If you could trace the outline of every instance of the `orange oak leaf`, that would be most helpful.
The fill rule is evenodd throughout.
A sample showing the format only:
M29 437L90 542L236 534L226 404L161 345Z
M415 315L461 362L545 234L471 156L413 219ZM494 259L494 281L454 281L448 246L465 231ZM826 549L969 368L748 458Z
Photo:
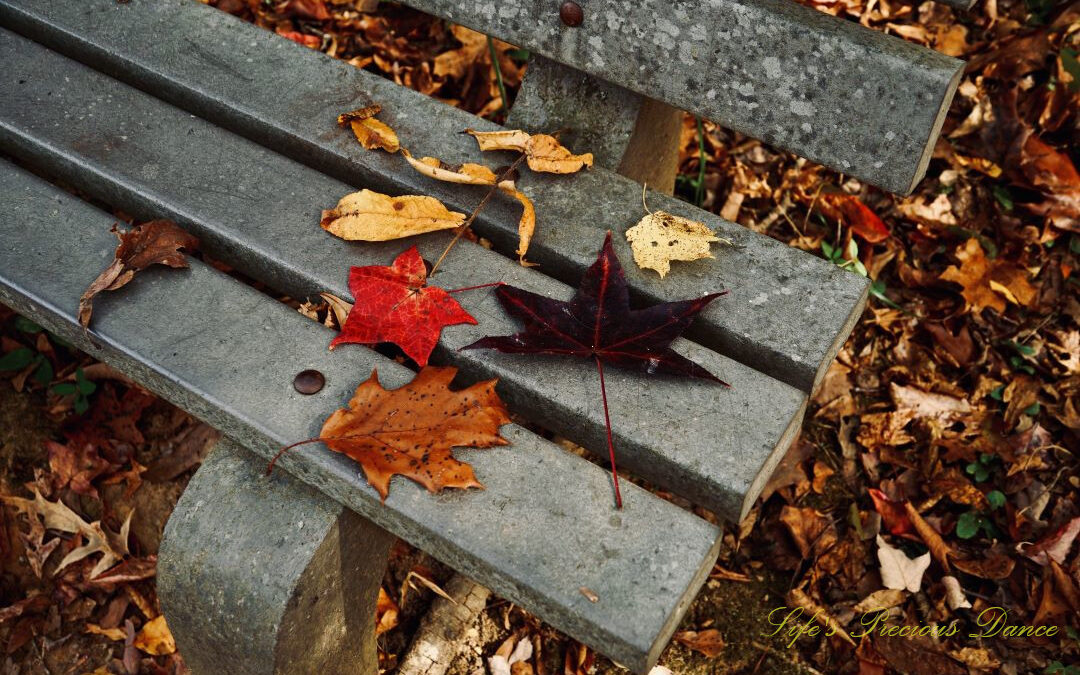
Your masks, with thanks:
M180 249L192 252L198 248L199 240L169 220L152 220L125 232L118 231L114 225L112 230L120 240L112 262L89 286L80 299L78 316L81 326L88 326L91 318L93 298L100 292L116 290L128 283L136 273L153 264L161 264L176 268L187 268L188 264Z
M1004 313L1007 300L1017 305L1028 306L1036 299L1037 291L1027 280L1027 273L1022 269L1002 260L988 260L977 239L971 238L956 250L955 255L961 266L952 265L940 275L940 279L957 283L963 287L962 293L968 308L979 312L988 307L994 309L1000 314Z
M409 383L395 390L385 390L379 381L377 371L357 388L347 407L334 412L323 425L319 439L331 449L344 454L361 464L368 481L385 501L391 478L398 474L408 477L434 493L448 487L459 488L484 487L476 478L471 466L454 458L451 451L455 447L485 448L510 444L499 433L499 427L511 421L507 409L494 390L496 379L480 382L457 392L448 388L458 370L451 367L426 367Z
M396 344L421 367L425 366L443 328L452 325L477 323L446 290L426 285L427 270L415 245L398 256L391 266L351 267L349 286L356 301L349 313L341 332L330 344L331 349L343 343L375 344L381 342L390 342Z

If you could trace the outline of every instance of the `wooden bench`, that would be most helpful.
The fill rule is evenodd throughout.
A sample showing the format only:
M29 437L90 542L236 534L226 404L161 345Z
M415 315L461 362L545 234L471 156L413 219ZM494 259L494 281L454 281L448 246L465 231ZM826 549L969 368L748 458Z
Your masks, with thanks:
M399 479L384 505L350 460L318 447L286 456L274 478L260 477L266 462L284 444L316 435L321 423L375 367L388 388L408 382L413 372L361 346L326 352L331 333L266 295L196 261L189 272L149 271L121 294L99 299L92 332L82 331L75 319L79 294L112 257L111 216L49 183L55 180L140 218L171 217L199 236L207 253L294 298L328 291L347 298L347 267L390 262L402 243L352 245L316 228L318 212L358 186L392 193L433 194L458 211L471 211L483 192L426 180L392 156L364 151L333 123L338 113L376 101L413 152L455 162L484 161L461 129L498 127L189 0L0 0L1 150L48 181L6 161L1 166L0 299L220 429L228 436L193 478L168 525L159 563L159 591L171 627L194 672L376 672L372 615L391 535L401 537L636 672L650 669L713 565L721 532L709 523L637 486L625 490L623 511L614 511L606 471L515 424L503 429L512 447L458 453L474 465L487 490L432 495ZM575 29L559 23L557 3L523 3L487 13L490 3L416 1L409 4L526 46L538 54L513 115L525 125L570 126L580 144L605 138L600 122L619 122L626 139L603 143L602 163L640 178L660 152L673 103L900 192L910 190L923 170L961 68L959 62L780 0L662 5L652 1L609 3ZM701 220L735 243L708 261L681 264L664 281L627 265L632 294L641 302L691 297L726 288L733 294L710 307L676 348L733 384L731 388L612 372L608 380L614 435L625 470L735 522L744 516L797 432L809 396L861 312L868 291L865 279L659 193L649 194L650 207ZM453 249L436 282L447 288L502 281L565 300L609 229L621 234L641 217L641 183L599 166L575 177L527 176L518 184L538 206L538 232L529 256L541 266L526 270L507 256L516 246L517 206L495 201L474 224L496 251L465 242ZM516 329L489 292L460 298L480 324L445 330L433 361L458 366L465 381L499 377L499 392L515 414L604 455L604 423L589 365L555 360L539 364L485 350L458 350L479 337ZM300 396L290 386L295 373L310 367L324 372L328 385L315 396ZM574 111L557 94L582 88L607 92ZM417 240L424 257L438 256L449 235L432 233ZM617 235L616 250L629 263L628 244Z

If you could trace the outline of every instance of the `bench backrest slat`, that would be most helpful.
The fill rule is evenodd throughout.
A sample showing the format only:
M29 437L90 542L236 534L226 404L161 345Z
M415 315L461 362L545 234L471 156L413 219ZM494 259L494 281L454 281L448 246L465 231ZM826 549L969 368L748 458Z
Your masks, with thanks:
M557 0L405 0L408 5L502 39L637 92L678 107L897 193L908 194L922 177L963 67L962 61L786 0L581 0L585 21L578 27L566 27L560 20Z

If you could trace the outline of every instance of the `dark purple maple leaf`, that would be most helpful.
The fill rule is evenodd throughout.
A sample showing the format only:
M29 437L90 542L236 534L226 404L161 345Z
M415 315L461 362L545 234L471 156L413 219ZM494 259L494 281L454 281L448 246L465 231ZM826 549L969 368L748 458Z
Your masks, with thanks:
M587 271L573 299L568 302L556 300L508 285L498 286L496 295L505 310L524 322L524 330L514 335L485 337L464 348L490 348L509 353L571 355L594 359L599 372L617 507L621 507L603 370L604 365L654 374L665 374L702 378L729 386L704 368L674 351L670 346L710 302L726 292L710 294L697 299L658 304L639 310L630 308L628 288L623 270L612 246L612 236L610 230L596 261Z

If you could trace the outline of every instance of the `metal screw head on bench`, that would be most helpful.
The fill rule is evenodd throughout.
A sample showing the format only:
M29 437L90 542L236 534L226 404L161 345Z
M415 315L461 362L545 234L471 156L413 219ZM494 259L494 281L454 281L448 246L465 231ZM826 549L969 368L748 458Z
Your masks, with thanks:
M296 391L302 394L309 395L319 392L325 386L325 377L320 371L312 369L307 369L299 373L294 377L293 384Z
M572 1L568 0L560 6L560 18L565 25L569 27L576 27L582 24L583 20L583 11L580 5Z

